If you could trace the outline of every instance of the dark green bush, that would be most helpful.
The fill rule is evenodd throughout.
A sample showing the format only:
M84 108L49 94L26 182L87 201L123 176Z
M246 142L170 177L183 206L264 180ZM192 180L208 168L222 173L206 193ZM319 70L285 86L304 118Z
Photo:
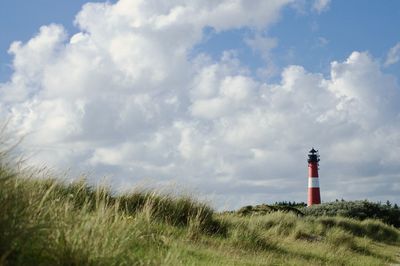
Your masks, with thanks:
M251 206L251 205L240 208L236 213L242 216L253 215L263 215L274 212L280 212L293 213L299 216L303 216L304 215L298 208L290 206L291 205L274 205L260 204L262 205Z
M370 202L365 200L363 201L340 201L325 203L308 207L302 208L301 210L305 215L320 216L339 216L353 218L361 220L370 219L377 219L383 222L396 227L400 228L400 209L387 203L386 204Z

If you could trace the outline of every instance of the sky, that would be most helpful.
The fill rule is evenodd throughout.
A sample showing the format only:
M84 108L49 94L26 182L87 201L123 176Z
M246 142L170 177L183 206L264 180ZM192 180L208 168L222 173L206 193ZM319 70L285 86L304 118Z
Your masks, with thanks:
M307 201L307 153L313 146L321 152L320 181L322 202L340 199L400 202L400 32L400 2L395 0L380 1L290 0L213 0L167 1L139 0L91 1L44 0L30 1L15 0L0 2L0 115L14 139L24 139L18 149L28 157L28 163L40 167L44 165L57 172L67 171L71 179L85 173L90 183L107 182L117 191L126 191L138 186L177 190L206 200L217 209L232 209L251 204L272 203L276 201Z

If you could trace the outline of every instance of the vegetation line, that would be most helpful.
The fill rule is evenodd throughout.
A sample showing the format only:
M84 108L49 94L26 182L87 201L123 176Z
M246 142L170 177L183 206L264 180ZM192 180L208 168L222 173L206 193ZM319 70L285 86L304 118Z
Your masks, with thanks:
M398 262L398 250L400 246L400 231L396 228L399 217L398 208L382 204L369 203L364 201L331 203L315 207L269 205L249 206L233 212L217 213L210 207L187 196L177 196L146 191L136 191L115 197L106 187L91 187L83 181L65 184L52 178L36 179L34 172L19 171L4 159L0 158L0 265L234 265L384 265Z

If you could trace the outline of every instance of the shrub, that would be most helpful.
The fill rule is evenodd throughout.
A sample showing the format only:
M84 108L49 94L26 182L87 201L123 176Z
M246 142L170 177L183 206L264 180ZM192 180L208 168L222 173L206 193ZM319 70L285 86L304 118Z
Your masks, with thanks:
M251 205L243 207L236 211L236 213L242 216L253 215L263 215L274 212L280 212L293 213L299 216L303 216L304 214L298 209L289 205L274 205L260 204L262 205L251 206Z
M361 220L370 219L378 219L388 224L396 227L400 227L400 209L395 207L396 205L392 207L390 204L375 203L364 200L365 201L339 201L310 206L311 207L302 208L301 210L305 215L320 216L339 216L353 218Z

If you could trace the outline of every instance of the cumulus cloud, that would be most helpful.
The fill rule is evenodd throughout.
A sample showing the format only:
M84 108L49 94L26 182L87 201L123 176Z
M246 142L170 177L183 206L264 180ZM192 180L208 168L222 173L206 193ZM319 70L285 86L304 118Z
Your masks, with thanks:
M282 71L280 81L272 83L258 79L242 65L234 52L225 51L218 60L213 60L206 54L189 55L194 45L201 41L204 27L214 27L218 32L244 27L265 28L279 18L279 11L290 1L170 1L163 3L152 1L121 0L114 4L86 4L77 16L75 22L81 32L68 37L61 25L43 26L37 35L26 43L13 43L10 50L14 57L14 72L9 82L0 84L0 114L10 117L10 126L26 137L22 148L37 154L31 159L38 164L45 162L55 167L90 171L97 176L109 175L111 183L117 188L128 188L144 179L149 179L159 185L172 180L196 188L206 195L213 195L219 208L230 208L252 203L282 200L305 200L307 172L305 158L307 150L312 146L320 148L322 154L321 171L322 194L325 200L344 197L380 199L380 194L373 191L386 191L385 198L393 200L399 193L398 179L399 175L399 87L394 78L382 72L380 64L366 52L354 52L344 62L332 62L330 76L309 72L301 66L288 66ZM274 40L261 38L247 41L249 45L267 54L276 44ZM365 183L372 184L369 189L361 192L358 188ZM381 190L391 185L392 190ZM260 43L269 44L265 48Z
M396 64L400 59L400 43L397 43L395 46L390 49L387 55L385 63L385 66L389 66L393 64Z

